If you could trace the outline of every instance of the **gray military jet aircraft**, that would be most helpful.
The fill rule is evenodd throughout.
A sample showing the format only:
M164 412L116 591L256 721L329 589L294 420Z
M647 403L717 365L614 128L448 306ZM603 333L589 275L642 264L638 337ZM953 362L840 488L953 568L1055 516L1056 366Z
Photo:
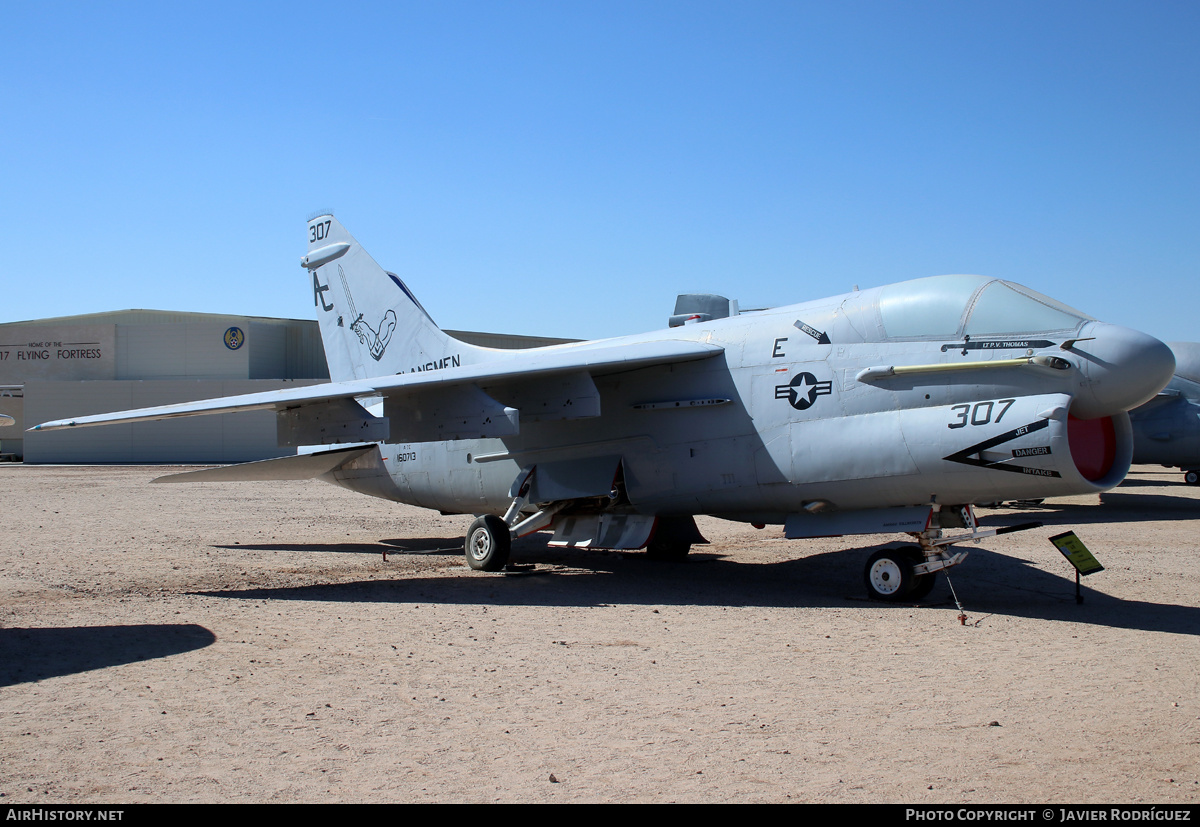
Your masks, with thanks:
M1130 412L1134 441L1133 462L1140 464L1156 464L1182 468L1186 482L1193 485L1200 484L1200 343L1174 342L1169 344L1176 361L1175 374L1164 389L1148 402Z
M783 525L786 538L879 533L908 533L917 545L875 552L863 572L869 596L885 600L917 599L929 592L937 572L963 561L950 544L1010 531L977 527L972 503L1101 492L1118 484L1130 466L1133 440L1127 411L1157 394L1170 377L1175 363L1168 347L1143 333L1104 323L1017 284L968 274L926 278L768 310L707 320L704 313L681 314L680 326L648 334L517 351L473 347L443 333L399 277L382 269L331 214L309 221L307 269L333 382L327 384L55 421L35 426L40 430L257 409L276 410L281 445L341 445L315 453L177 475L167 480L295 479L316 477L363 493L452 513L478 515L466 533L466 560L473 569L500 571L508 561L511 537L552 530L551 545L646 550L653 556L681 557L701 538L692 515L705 514L760 525ZM371 415L358 400L382 397L382 416Z

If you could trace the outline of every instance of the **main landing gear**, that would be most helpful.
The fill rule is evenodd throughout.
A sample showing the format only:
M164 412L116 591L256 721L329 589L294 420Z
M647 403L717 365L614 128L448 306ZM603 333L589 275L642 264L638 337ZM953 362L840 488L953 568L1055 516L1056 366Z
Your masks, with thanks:
M467 533L464 547L466 560L471 569L496 573L504 570L510 557L512 539L541 529L551 524L555 515L566 506L566 502L554 503L527 517L522 516L521 509L528 503L532 469L518 483L516 496L503 518L493 515L479 516L471 525Z
M971 506L943 507L934 503L924 531L911 534L920 544L876 551L868 559L864 572L864 582L869 599L887 602L909 602L922 600L928 596L936 584L937 572L956 566L965 560L967 552L950 553L947 547L954 543L970 540L977 542L983 538L1042 526L1039 521L994 529L979 529ZM967 532L948 537L943 534L945 528L964 528Z
M645 515L634 512L625 496L622 469L618 464L610 486L604 493L547 502L531 502L536 465L525 469L509 489L513 499L503 516L487 515L478 517L471 525L465 540L466 561L472 569L491 572L503 571L508 563L512 540L545 529L554 529L554 536L549 542L550 546L619 549L636 549L649 545L649 556L664 559L679 559L686 555L692 543L706 543L691 517ZM567 509L572 509L570 518L563 518Z
M501 519L493 515L486 515L476 519L471 525L466 535L465 552L468 565L475 570L493 572L502 571L508 561L511 549L511 538L509 526Z
M1200 484L1200 470L1191 469L1193 470L1185 470L1184 477L1185 482L1190 485L1196 485Z

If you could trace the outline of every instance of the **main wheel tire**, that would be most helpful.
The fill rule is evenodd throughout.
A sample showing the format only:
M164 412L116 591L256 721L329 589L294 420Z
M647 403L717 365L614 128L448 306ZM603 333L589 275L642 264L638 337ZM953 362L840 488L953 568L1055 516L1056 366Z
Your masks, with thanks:
M465 552L467 563L471 569L492 572L503 570L509 559L511 548L511 539L508 526L503 520L493 515L486 515L475 520L471 525L466 535Z
M1184 474L1185 482L1190 485L1195 485L1200 484L1200 471L1196 470L1186 470Z
M649 542L646 546L647 557L654 560L679 562L685 559L694 543L708 543L697 528L693 516L658 516L655 521Z
M646 552L648 557L653 560L678 562L684 560L690 551L691 543L675 540L654 538L646 545Z
M904 549L884 549L876 552L869 558L864 571L864 581L868 596L872 599L887 602L898 602L908 598L916 580L911 559Z

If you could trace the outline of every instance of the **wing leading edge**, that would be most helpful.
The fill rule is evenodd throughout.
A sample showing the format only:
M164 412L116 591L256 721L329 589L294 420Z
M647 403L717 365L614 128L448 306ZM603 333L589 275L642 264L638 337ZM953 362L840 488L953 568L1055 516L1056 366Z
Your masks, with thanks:
M471 386L482 384L490 386L584 372L594 376L650 367L712 358L724 352L722 347L705 343L677 340L611 344L558 346L526 352L515 352L505 358L478 364L285 389L49 421L32 427L29 431L46 431L114 423L135 423L183 417L257 410L280 410L369 396L404 397L434 390L452 393L472 394Z

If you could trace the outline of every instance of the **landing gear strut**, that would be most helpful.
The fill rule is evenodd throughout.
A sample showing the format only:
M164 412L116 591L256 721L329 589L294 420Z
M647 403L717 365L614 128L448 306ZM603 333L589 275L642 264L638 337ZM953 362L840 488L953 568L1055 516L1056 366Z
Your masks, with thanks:
M921 600L929 596L936 584L937 578L937 571L928 571L924 574L918 573L920 565L927 562L926 557L920 546L911 546L902 549L912 562L914 567L914 582L908 594L908 599L915 600Z
M949 553L948 545L969 540L977 542L983 538L1042 526L1040 521L993 529L979 529L971 506L943 507L934 502L924 531L912 534L919 545L877 551L868 559L864 573L864 582L869 599L887 602L918 601L928 596L936 584L936 573L960 564L967 556L966 552ZM964 528L967 532L947 537L942 533L945 528Z

